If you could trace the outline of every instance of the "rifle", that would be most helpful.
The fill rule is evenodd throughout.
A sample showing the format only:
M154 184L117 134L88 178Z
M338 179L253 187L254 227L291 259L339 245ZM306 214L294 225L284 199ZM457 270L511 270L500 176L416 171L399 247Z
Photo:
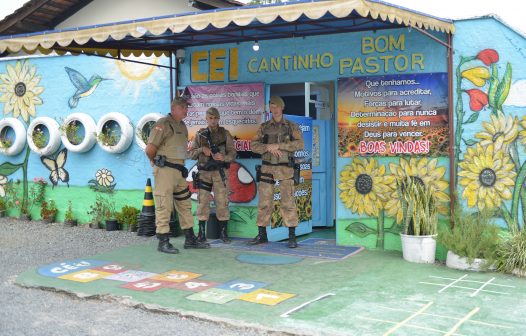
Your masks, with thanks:
M211 168L217 168L219 171L219 173L225 187L226 187L226 177L223 167L224 169L224 163L219 161L217 161L211 156L205 166L205 169L208 170ZM218 146L213 143L212 140L211 136L211 132L209 128L207 128L205 132L204 137L207 141L209 147L212 154L213 155L220 152ZM203 136L202 132L200 135Z

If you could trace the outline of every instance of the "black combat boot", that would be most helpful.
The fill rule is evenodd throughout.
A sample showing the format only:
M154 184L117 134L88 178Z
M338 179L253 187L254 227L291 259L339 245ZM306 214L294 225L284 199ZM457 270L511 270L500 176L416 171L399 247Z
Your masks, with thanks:
M228 237L227 230L227 225L228 221L219 221L220 227L220 238L222 241L222 242L227 244L231 243L231 239Z
M296 241L295 231L295 227L289 227L288 230L289 230L289 234L288 247L291 248L296 248L298 245Z
M210 248L210 244L206 242L199 242L196 237L194 233L192 228L188 229L184 229L185 237L184 248L187 249L192 248L201 249L205 249Z
M197 237L197 241L200 242L206 242L206 236L205 231L206 221L202 221L200 220L198 224L199 228L198 234Z
M174 247L169 241L169 234L157 234L158 240L159 238L158 251L165 253L174 254L180 253L179 252L179 250Z
M266 231L266 227L264 227L258 226L258 235L252 240L247 243L247 244L252 245L256 245L261 244L268 243L268 240Z

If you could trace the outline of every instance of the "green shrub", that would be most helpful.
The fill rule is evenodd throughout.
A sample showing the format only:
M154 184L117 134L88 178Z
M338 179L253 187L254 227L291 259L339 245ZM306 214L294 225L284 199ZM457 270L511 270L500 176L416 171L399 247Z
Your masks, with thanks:
M492 216L490 212L485 211L469 214L462 210L461 206L456 206L454 216L454 228L445 229L440 231L438 237L438 242L445 246L449 250L461 257L465 257L471 263L477 258L486 259L486 265L492 265L495 261L496 257L496 253L500 240L499 234L500 228L491 221Z
M515 271L526 272L526 230L513 232L509 239L505 239L499 244L497 252L497 261L496 266L498 271L509 273L513 273Z
M137 224L137 216L139 213L139 209L136 208L131 206L123 206L120 212L116 213L116 218L119 223L124 224L134 225Z

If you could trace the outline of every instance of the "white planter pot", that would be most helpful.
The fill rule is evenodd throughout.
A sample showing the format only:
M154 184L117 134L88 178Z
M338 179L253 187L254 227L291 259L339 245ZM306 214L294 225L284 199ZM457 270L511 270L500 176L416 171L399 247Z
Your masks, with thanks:
M486 260L484 259L475 258L472 263L468 263L467 258L458 256L458 255L451 251L448 251L446 261L446 266L450 268L462 270L475 271L480 271Z
M436 235L422 236L416 236L410 235L400 234L401 238L403 256L404 260L411 262L420 263L435 263L436 241Z
M526 270L514 269L512 272L513 275L520 277L526 277Z

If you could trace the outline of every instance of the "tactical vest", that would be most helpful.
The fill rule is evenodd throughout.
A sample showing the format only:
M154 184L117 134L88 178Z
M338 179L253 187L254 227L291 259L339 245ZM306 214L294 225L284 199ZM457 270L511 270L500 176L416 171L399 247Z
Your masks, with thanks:
M287 142L294 140L293 137L292 125L285 118L279 123L274 122L271 120L266 122L262 124L262 142L266 144L273 144ZM262 154L262 160L273 164L284 163L288 163L293 156L294 152L286 152L288 155L284 155L280 158L274 156L269 152L265 152L267 153Z
M185 159L187 155L188 139L188 131L184 122L177 123L169 116L159 120L158 123L162 124L164 135L164 141L157 151L157 155L165 155L168 161L173 162L176 160L180 161Z
M211 131L212 144L218 147L220 153L226 156L226 142L227 140L226 129L222 127L218 127L218 131ZM208 128L201 128L196 136L199 136L199 142L200 146L209 147L206 135L207 131L208 133ZM198 158L198 163L203 164L207 162L210 158L201 153Z

